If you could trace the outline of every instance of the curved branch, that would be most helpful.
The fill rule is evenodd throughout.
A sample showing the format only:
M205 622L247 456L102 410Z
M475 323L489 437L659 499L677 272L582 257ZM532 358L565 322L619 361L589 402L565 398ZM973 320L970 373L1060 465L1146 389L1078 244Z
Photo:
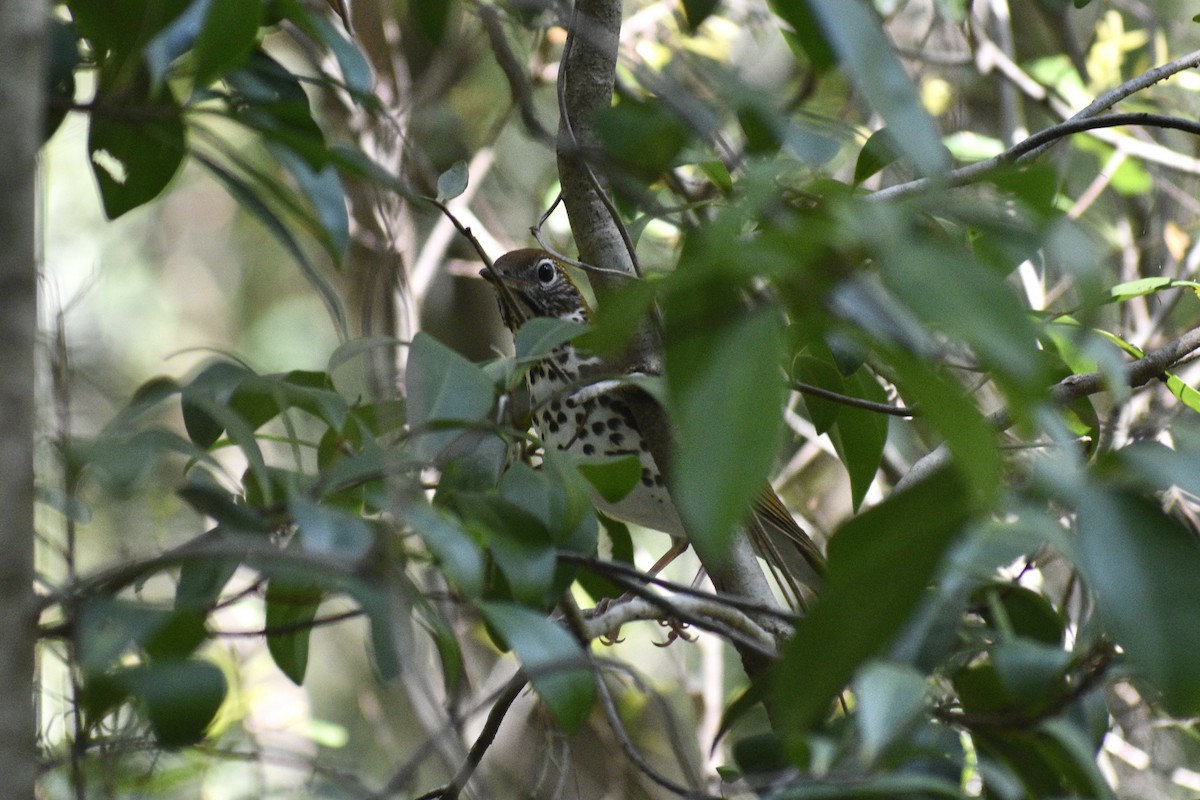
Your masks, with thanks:
M1124 369L1125 383L1131 388L1138 388L1160 376L1168 369L1200 349L1200 328L1197 328L1125 365ZM1080 398L1103 391L1107 381L1106 375L1099 372L1068 375L1049 389L1049 396L1056 405L1066 405ZM923 479L951 461L952 456L947 446L942 444L919 459L897 483L895 489L899 490ZM1004 430L1011 426L1013 421L1005 408L988 415L988 420L999 430Z
M1005 165L1034 158L1063 136L1089 129L1072 127L1098 115L1127 97L1184 70L1200 66L1200 49L1138 76L1105 93L1064 122L1043 130L993 158L965 166L942 175L922 178L883 189L870 196L874 200L892 200L921 192L933 188L943 188L963 186ZM1038 137L1043 137L1031 147L1028 143ZM1109 124L1096 127L1111 127Z

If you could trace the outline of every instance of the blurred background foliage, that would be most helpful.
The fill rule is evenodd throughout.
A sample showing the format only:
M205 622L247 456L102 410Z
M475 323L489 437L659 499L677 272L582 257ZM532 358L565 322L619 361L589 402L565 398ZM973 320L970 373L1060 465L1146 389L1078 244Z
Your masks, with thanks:
M913 181L986 160L1197 45L1186 3L925 0L625 3L613 104L595 120L601 150L587 153L633 239L648 281L601 294L593 347L615 349L656 300L664 312L667 402L688 460L678 479L684 504L719 496L724 517L699 516L705 546L721 546L760 481L769 478L831 559L828 587L770 671L749 685L727 635L651 648L665 634L643 621L589 656L548 614L566 590L583 605L618 591L579 566L605 527L617 557L645 569L663 538L634 536L589 509L588 485L616 494L628 485L619 463L587 469L548 453L542 469L502 468L524 439L511 409L529 361L569 334L550 327L527 334L512 357L476 252L437 206L444 205L493 256L522 245L558 195L554 145L563 54L575 19L567 4L280 0L73 0L54 4L42 185L44 358L39 566L46 598L40 666L45 796L362 797L452 796L473 741L488 751L466 792L486 796L1060 797L1192 797L1200 788L1195 720L1200 708L1200 557L1196 548L1196 383L1197 158L1194 131L1122 126L1071 136L1034 160L996 164L955 188ZM1198 82L1190 61L1131 93L1117 109L1195 120ZM545 244L574 256L566 215L558 208L538 228ZM798 384L917 411L890 415L793 390ZM1179 351L1132 381L1121 365L1175 342ZM689 583L698 565L689 553L666 576ZM514 650L534 690L514 681Z

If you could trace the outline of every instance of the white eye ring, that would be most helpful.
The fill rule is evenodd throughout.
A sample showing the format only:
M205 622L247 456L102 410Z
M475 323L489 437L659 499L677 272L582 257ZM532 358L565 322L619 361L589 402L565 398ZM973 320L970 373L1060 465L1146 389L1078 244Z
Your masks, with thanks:
M552 261L548 259L543 259L537 263L536 274L537 278L542 285L549 286L554 282L557 276L557 272Z

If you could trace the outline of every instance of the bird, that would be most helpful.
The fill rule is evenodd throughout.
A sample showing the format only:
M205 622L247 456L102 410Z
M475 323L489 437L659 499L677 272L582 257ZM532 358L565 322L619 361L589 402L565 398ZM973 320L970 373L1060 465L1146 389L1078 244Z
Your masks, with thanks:
M526 374L534 427L545 446L584 456L637 456L641 467L639 481L629 493L614 503L594 492L593 504L608 517L671 535L673 545L651 569L653 575L688 547L685 525L671 498L666 474L656 458L652 444L642 433L645 405L658 403L650 394L632 382L614 376L614 367L597 355L582 352L568 340L531 366ZM502 321L514 337L521 326L532 317L547 317L585 324L593 321L593 310L561 260L542 249L524 248L507 252L479 273L496 293ZM797 523L768 483L760 492L744 526L758 555L768 564L792 606L801 611L820 588L826 565L818 547Z

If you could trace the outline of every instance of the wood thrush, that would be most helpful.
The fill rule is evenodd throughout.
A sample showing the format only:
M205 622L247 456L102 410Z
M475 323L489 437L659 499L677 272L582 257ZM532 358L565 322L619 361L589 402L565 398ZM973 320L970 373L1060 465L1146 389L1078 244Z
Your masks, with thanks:
M638 456L642 467L640 481L630 493L615 504L595 495L595 506L611 517L672 535L676 545L654 566L658 569L687 547L685 528L669 494L662 470L639 426L639 406L657 402L640 387L612 378L612 367L596 356L582 354L568 341L529 369L528 381L534 426L545 445L587 456ZM583 323L591 322L591 308L561 262L544 250L522 249L507 253L480 273L495 289L504 323L514 335L523 323L532 317L551 317ZM765 560L795 606L803 609L807 595L817 591L824 568L824 560L814 543L793 519L769 484L762 490L745 525L757 554Z

